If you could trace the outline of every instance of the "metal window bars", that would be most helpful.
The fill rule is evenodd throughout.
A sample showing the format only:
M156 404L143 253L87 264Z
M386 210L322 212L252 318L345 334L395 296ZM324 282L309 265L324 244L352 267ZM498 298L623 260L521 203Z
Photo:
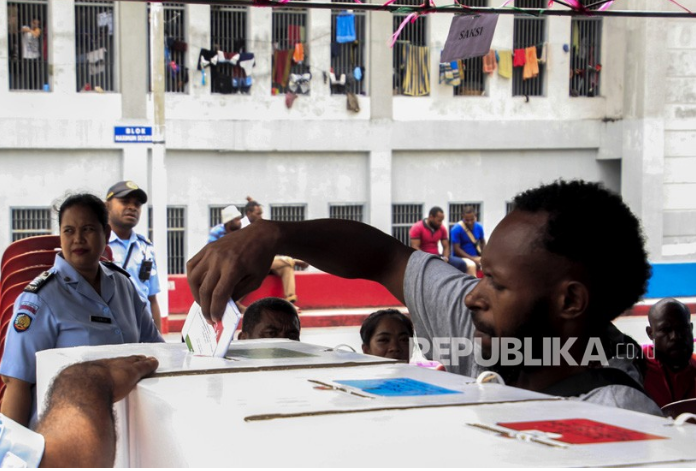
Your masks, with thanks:
M185 248L185 236L186 232L185 221L185 207L167 207L167 226L168 274L184 274L186 261Z
M588 97L600 96L600 82L602 35L603 19L599 17L576 17L571 20L570 61L570 73L569 94L573 97L583 96ZM590 4L591 0L580 0L584 4Z
M50 85L48 71L48 56L50 32L48 29L47 0L7 1L8 29L9 90L37 90L50 91Z
M481 213L482 203L480 202L466 202L462 203L449 203L449 208L448 217L449 221L448 228L450 234L453 226L463 219L464 208L470 207L474 210L477 216L477 221L482 223L482 211Z
M186 56L188 47L186 42L185 25L186 21L185 14L185 3L179 2L163 2L165 53L165 92L174 93L186 93L189 80L189 73L186 64ZM150 30L150 24L149 19L147 24L148 38L148 65L152 59L149 40ZM148 90L151 90L151 71L148 66ZM148 2L148 20L150 13L150 6Z
M430 89L429 78L430 74L429 63L429 53L427 37L428 16L417 19L414 23L408 22L402 30L400 35L393 48L393 91L395 95L425 96L429 94ZM396 32L408 15L404 13L394 13L393 18L393 32ZM403 0L398 3L416 6L421 4L422 0Z
M114 26L114 5L112 0L75 0L75 33L76 55L76 91L95 91L99 92L110 91L115 91L114 74Z
M423 204L392 204L392 236L408 246L410 245L410 240L409 231L411 226L418 221L423 218Z
M310 94L311 75L309 63L310 51L308 40L309 34L307 26L307 9L279 8L274 8L272 14L272 37L273 49L271 83L273 95L289 92L300 94Z
M28 237L51 234L51 208L11 208L11 237L13 242Z
M332 10L331 51L331 70L329 74L330 89L332 94L343 94L348 93L365 94L365 69L366 11L360 11ZM354 26L355 40L349 41L350 25ZM358 76L356 78L356 69L360 69ZM340 2L343 0L332 0L332 2ZM341 33L340 38L337 33Z
M453 96L482 96L486 94L486 75L483 70L483 57L474 57L458 61L459 72L461 84L453 87ZM487 7L487 0L457 0L460 5L471 7Z
M210 19L211 51L221 51L225 54L234 54L247 51L247 7L212 5ZM249 93L250 87L245 80L246 74L239 64L225 63L219 63L215 66L210 68L211 78L211 92L224 94L240 92Z
M534 17L519 15L515 15L514 21L513 38L513 54L519 50L534 47L537 49L537 56L538 58L546 40L546 17ZM513 68L513 96L544 96L544 89L545 67L545 63L538 63L538 75L530 78L525 78L525 68L520 66ZM546 0L515 0L515 6L519 8L545 8L547 4Z
M360 204L331 204L329 207L329 218L334 219L343 219L355 221L359 222L363 222L363 211L364 205Z
M513 211L515 209L515 205L514 202L510 201L507 201L505 204L505 213L506 215Z
M270 206L271 212L271 220L277 221L296 222L305 220L305 213L306 205L302 204L287 205L283 204L273 204Z

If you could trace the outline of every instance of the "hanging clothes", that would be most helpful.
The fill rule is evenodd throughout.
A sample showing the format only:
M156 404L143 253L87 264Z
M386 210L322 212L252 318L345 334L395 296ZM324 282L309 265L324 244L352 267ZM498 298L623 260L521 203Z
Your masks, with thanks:
M355 41L357 39L355 25L355 15L347 12L341 12L336 18L336 43L347 43Z
M496 68L496 62L495 51L491 50L483 58L483 72L488 74L492 74Z
M291 64L291 50L275 50L274 52L272 76L273 78L273 83L280 88L287 88Z
M290 24L287 28L288 37L288 41L291 46L301 41L301 33L299 25L294 25Z
M540 45L537 45L537 51L538 63L543 64L547 62L548 49L546 41Z
M465 73L466 67L464 63L464 61L460 60L457 61L457 64L459 72L460 80L462 80L462 82L465 78Z
M298 64L302 63L304 60L305 56L304 51L304 47L303 43L296 43L294 49L293 55L292 57L294 62Z
M512 51L510 50L501 50L497 52L499 56L498 71L498 75L504 78L511 79L513 70Z
M425 46L415 46L407 43L404 48L405 69L403 85L403 94L410 96L426 96L430 93L429 72L428 63L429 65L429 49Z
M513 55L513 66L516 67L522 67L525 65L526 61L526 54L525 49L515 49Z
M525 49L526 54L526 61L523 70L523 80L533 79L537 77L539 73L539 69L537 59L537 53L536 46L532 46Z

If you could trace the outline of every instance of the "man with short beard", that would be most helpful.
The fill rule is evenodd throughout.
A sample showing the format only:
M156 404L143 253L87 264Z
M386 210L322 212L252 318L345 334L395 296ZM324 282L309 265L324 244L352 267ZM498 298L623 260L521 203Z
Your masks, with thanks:
M646 370L644 382L645 390L656 403L661 407L673 402L689 399L696 398L696 357L694 353L694 344L693 327L689 310L686 305L672 298L667 298L660 301L651 307L648 316L649 325L645 330L655 345L644 346L644 354L646 361Z
M373 227L349 221L321 220L287 223L260 221L207 247L188 262L188 278L194 297L201 303L203 314L218 321L230 296L236 299L258 285L275 253L286 253L306 260L321 270L347 278L364 278L379 282L408 307L419 337L427 339L432 346L434 339L470 341L477 337L490 358L496 338L530 343L531 355L525 356L519 368L507 375L510 385L541 392L658 415L662 412L629 375L617 368L597 367L594 355L586 358L588 347L596 347L611 329L611 321L635 303L644 292L650 271L639 221L617 195L605 189L601 184L561 180L521 193L514 200L515 209L501 221L482 252L481 262L484 278L480 280L462 273L432 255L412 249ZM472 377L481 370L470 351L465 354L453 351L447 370ZM566 349L556 363L539 365L535 352L542 352L555 342ZM592 212L592 228L601 228L601 238L587 228L587 211Z

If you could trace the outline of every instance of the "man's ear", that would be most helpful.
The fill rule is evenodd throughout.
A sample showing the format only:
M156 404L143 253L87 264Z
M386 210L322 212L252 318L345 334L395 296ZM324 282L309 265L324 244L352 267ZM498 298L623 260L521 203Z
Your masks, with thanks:
M241 331L238 336L239 341L240 340L244 340L248 339L248 333Z
M566 281L561 284L559 303L561 317L568 320L577 318L586 312L589 304L589 292L587 288L583 283L576 281Z
M653 332L651 325L646 327L646 332L649 338L654 341Z

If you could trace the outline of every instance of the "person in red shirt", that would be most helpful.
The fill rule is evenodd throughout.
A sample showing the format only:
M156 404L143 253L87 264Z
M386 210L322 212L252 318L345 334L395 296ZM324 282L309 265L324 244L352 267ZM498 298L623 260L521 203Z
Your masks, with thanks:
M673 298L666 298L652 306L648 315L649 325L645 330L655 345L644 346L644 357L646 361L646 369L644 381L644 387L649 396L661 407L674 402L686 399L696 398L696 355L694 355L694 338L690 312L687 306Z
M450 246L447 229L443 224L444 216L444 212L442 208L435 206L430 209L428 218L417 222L411 227L409 232L410 240L410 246L414 249L439 256L446 262L465 273L467 272L466 265L460 257L450 257ZM442 244L443 251L440 255L438 242Z

